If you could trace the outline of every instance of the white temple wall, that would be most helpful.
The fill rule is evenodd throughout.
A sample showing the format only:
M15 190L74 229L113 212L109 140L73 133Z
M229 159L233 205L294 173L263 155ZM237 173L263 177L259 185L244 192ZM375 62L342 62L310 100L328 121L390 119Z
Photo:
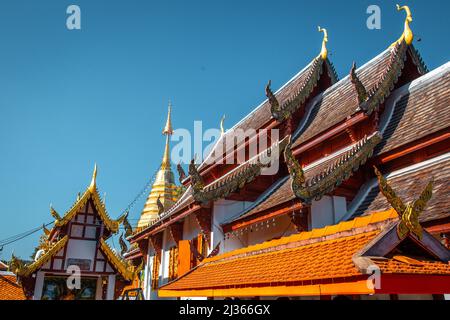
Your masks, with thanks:
M224 236L222 228L220 226L222 223L237 215L250 206L253 202L238 201L226 200L220 199L222 200L215 201L213 207L212 230L211 237L212 241L212 245L210 251L214 249L219 242L221 242L220 249L220 253L231 251L243 247L243 241L245 247L247 239L238 239L230 237L230 239L224 240Z
M346 213L346 201L344 197L329 196L325 196L318 201L313 201L311 206L310 227L311 229L315 229L320 228L338 223Z
M251 226L251 232L249 228L244 232L248 234L247 246L253 245L265 242L276 238L288 236L296 232L295 226L291 222L290 217L283 215L284 216L277 217L274 222L272 218L262 223L258 223Z
M149 245L147 251L146 262L145 260L144 271L144 278L143 289L144 299L148 300L150 297L150 286L149 284L151 280L152 260L152 250L150 244Z
M162 255L160 279L160 285L166 284L168 281L169 273L169 269L170 249L171 247L175 246L175 243L171 237L169 229L165 229L163 233Z

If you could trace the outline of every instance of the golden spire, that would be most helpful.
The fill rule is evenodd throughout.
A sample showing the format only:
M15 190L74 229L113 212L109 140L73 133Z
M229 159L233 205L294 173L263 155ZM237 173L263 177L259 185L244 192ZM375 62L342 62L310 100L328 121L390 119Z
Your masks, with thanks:
M413 41L414 37L414 35L410 27L410 22L411 24L413 20L410 8L407 6L401 6L397 4L397 10L400 11L404 11L406 12L406 16L404 26L404 31L401 37L395 42L391 45L391 47L401 43L404 39L407 45L411 45Z
M168 135L167 134L166 139L165 149L161 166L161 169L165 170L169 168L170 168L170 136Z
M94 192L96 188L96 184L97 170L97 165L95 164L93 173L91 182L89 187L89 191L92 192Z
M326 45L328 41L328 34L326 29L319 26L318 27L318 31L324 33L324 39L323 37L322 47L320 55L323 61L327 59L328 51Z
M173 134L173 130L171 120L171 112L172 106L170 100L169 101L168 110L168 114L166 124L164 129L163 132L164 135L171 135Z
M166 209L171 207L177 201L175 179L171 169L170 156L170 137L173 133L173 130L171 120L171 112L172 106L169 101L168 114L166 124L164 128L163 133L166 137L165 149L161 166L156 175L153 185L143 209L137 227L140 228L144 227L159 217L162 209L161 204Z
M221 119L220 126L221 134L223 135L225 133L224 124L225 118L226 118L224 114L223 117Z
M166 135L166 140L165 149L161 166L161 169L165 170L166 169L170 168L170 137L173 133L173 130L171 120L171 110L172 106L170 101L169 100L168 110L168 114L166 124L162 134Z

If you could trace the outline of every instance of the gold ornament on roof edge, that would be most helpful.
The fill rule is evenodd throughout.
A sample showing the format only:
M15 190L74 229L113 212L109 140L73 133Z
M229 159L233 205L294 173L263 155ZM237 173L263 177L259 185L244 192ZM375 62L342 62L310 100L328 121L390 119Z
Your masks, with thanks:
M404 239L410 233L414 234L418 239L422 238L423 229L419 221L420 214L423 212L428 202L432 196L433 181L430 181L418 199L405 205L401 199L397 196L395 192L390 186L387 180L376 167L373 167L377 176L381 193L384 195L389 203L397 213L399 215L400 221L397 228L397 233L400 239Z
M407 6L401 6L397 4L397 9L398 11L402 11L402 10L406 12L406 16L404 26L404 31L401 37L395 42L390 46L392 47L396 45L396 44L400 44L403 40L407 43L405 44L411 45L413 41L414 37L414 35L410 27L410 22L411 24L413 20L410 8Z
M322 44L322 47L320 55L323 61L327 59L328 51L326 45L328 41L328 36L327 29L323 28L322 29L319 25L318 27L318 31L321 32L323 32L324 36Z

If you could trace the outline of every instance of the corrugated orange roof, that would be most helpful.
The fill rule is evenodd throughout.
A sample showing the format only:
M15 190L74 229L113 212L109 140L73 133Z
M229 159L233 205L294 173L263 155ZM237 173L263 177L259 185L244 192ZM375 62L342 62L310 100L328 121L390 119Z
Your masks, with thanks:
M9 275L1 274L0 272L0 300L26 300L26 298L23 292L22 287L18 284L17 283L16 277L13 275Z

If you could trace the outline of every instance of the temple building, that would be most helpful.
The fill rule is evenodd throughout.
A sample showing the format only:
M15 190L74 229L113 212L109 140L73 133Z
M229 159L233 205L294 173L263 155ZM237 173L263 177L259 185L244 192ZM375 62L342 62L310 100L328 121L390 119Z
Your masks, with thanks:
M49 230L43 227L44 233L41 237L34 261L28 265L13 256L11 260L10 268L17 278L27 299L43 300L113 300L119 296L123 288L134 280L141 269L124 260L106 241L113 235L117 234L122 224L127 228L127 214L122 215L116 220L111 219L106 210L105 204L100 197L96 185L97 167L95 167L90 185L82 195L78 194L74 205L62 216L51 206L51 214L54 219L53 228Z
M429 72L413 44L412 17L408 6L397 8L406 13L405 30L399 39L362 66L349 65L349 74L340 80L328 56L328 30L318 27L324 36L320 53L275 93L269 83L265 89L267 99L242 120L222 135L209 155L200 165L192 161L187 175L179 164L180 182L186 189L174 204L159 211L157 217L149 224L136 229L128 239L139 251L144 260L144 295L146 299L177 298L221 299L234 297L268 299L284 297L292 299L332 299L338 297L353 299L402 299L406 297L425 299L443 299L450 291L450 258L448 238L450 231L449 179L450 171L450 62ZM241 130L254 129L257 134L245 138L240 145L227 144ZM266 145L261 142L264 133L277 130L279 139L270 139ZM246 159L232 163L214 160L232 156L235 160L243 152ZM268 170L267 158L279 160L278 170ZM258 149L255 155L251 151L256 142Z

